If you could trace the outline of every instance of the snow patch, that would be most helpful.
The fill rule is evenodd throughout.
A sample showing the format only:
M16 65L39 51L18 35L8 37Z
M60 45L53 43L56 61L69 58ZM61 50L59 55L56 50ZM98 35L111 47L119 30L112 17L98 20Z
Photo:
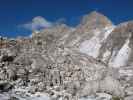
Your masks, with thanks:
M112 27L106 27L105 29L106 31L104 35L104 40L108 37L113 30L114 30L115 26L110 26Z
M35 96L33 96L27 99L30 100L50 100L50 98L45 94L40 93L36 93Z
M82 43L81 44L79 48L80 52L84 53L95 58L99 55L99 50L102 44L102 43L108 36L112 31L114 29L114 25L113 27L107 27L103 30L102 31L100 30L94 30L94 35L90 40L86 40ZM100 39L100 35L103 34L104 34L103 39Z
M96 98L92 96L87 96L89 97L83 97L78 100L96 100Z
M120 69L122 70L119 70L120 75L123 76L124 75L129 76L133 76L133 70L126 70Z
M99 39L97 37L93 37L91 40L87 40L82 43L80 47L80 52L84 53L93 57L96 58L99 53L99 49L101 46L101 44L99 44Z
M118 67L126 65L127 62L130 54L131 52L131 47L130 49L128 45L130 41L129 40L128 38L126 42L127 43L125 43L116 56L117 57L112 58L115 59L113 61L109 63L109 66L116 67Z

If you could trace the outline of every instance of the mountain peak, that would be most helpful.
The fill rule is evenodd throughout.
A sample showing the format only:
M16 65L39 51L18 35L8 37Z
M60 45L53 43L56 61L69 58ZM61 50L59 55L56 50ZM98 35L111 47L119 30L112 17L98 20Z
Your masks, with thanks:
M96 11L92 11L89 15L103 15L101 13Z
M81 21L81 25L86 25L94 28L95 27L101 27L112 26L113 24L112 23L107 17L100 13L96 11L91 12L90 14L83 16L82 20Z

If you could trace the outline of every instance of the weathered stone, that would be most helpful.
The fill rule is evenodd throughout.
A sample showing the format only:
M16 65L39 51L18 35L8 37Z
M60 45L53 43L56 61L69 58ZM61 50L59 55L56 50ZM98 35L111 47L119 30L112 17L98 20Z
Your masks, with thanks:
M111 96L118 97L122 97L132 95L133 79L132 57L133 55L132 51L133 47L133 22L128 22L117 26L113 25L111 21L103 15L97 12L93 12L89 15L86 15L78 26L74 28L69 27L63 24L57 25L53 27L42 30L38 32L33 32L32 37L27 37L17 38L13 40L9 39L2 40L0 50L0 81L3 83L0 83L0 88L1 92L9 91L13 87L14 94L16 94L25 98L31 95L32 96L39 92L44 92L49 94L53 99L58 100L59 98L63 100L77 100L82 97L94 96L94 100L110 100ZM126 100L128 98L133 98L131 97L126 97ZM3 82L7 80L9 82ZM13 86L10 84L12 82Z
M2 81L0 83L0 91L3 92L7 92L13 88L13 87L10 83Z

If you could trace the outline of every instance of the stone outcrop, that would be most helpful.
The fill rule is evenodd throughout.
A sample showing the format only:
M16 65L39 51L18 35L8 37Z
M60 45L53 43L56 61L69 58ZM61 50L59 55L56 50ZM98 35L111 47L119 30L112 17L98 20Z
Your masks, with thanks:
M11 39L1 39L0 56L0 91L9 93L11 97L11 100L23 98L32 98L31 100L35 100L32 97L38 95L44 97L40 94L43 93L48 96L47 100L81 100L84 98L92 98L92 100L105 100L109 100L112 98L117 98L121 99L125 98L127 100L132 98L133 92L133 87L132 85L133 81L132 74L133 70L132 66L132 46L133 22L128 22L121 24L117 26L112 24L112 23L108 18L101 14L97 12L93 12L90 14L85 16L77 27L73 28L63 24L53 27L42 30L38 32L33 32L32 37Z

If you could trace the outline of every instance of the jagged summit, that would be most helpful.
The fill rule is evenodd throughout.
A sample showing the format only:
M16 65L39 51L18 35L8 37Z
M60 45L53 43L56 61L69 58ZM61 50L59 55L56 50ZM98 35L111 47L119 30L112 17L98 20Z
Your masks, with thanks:
M123 28L123 30L128 29L132 29L133 24L133 20L129 21L127 21L119 24L117 25L117 29L119 29Z
M78 46L83 42L87 40L87 41L95 37L96 38L98 39L99 42L103 41L103 39L107 37L111 32L114 28L114 26L110 20L106 17L100 13L99 13L95 11L91 12L90 14L83 16L83 17L80 24L76 27L75 31L70 35L67 41L67 42L69 45L70 46L74 46L74 45ZM97 41L97 40L93 39L94 42L93 43ZM87 42L87 44L90 44L91 46L93 45ZM89 48L87 46L86 50L87 48L87 52ZM92 50L93 49L89 50L92 51ZM91 48L90 45L89 47ZM95 51L94 49L93 51Z
M104 27L114 25L112 23L107 17L100 13L96 11L91 12L90 14L83 16L82 20L81 21L81 25L87 25L89 27L93 27L97 28L100 27Z
M121 24L117 25L117 28L112 32L117 34L118 32L119 34L122 33L123 33L123 36L125 34L126 35L133 32L133 21L126 21L128 22L120 23Z

